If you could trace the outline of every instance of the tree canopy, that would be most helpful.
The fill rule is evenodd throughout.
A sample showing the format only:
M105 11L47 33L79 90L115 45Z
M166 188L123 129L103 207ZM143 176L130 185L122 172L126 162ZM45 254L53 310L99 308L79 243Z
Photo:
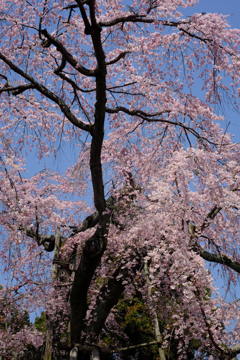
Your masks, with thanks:
M204 353L211 359L233 359L240 351L238 298L227 302L215 288L216 271L208 264L217 264L226 282L226 289L237 284L240 268L239 237L239 183L240 177L239 146L226 131L224 119L219 110L225 104L239 110L240 78L240 30L231 28L224 16L216 13L194 13L195 0L74 0L12 0L0 2L1 35L0 40L0 164L0 212L1 230L0 257L5 280L0 291L2 312L6 313L16 306L22 311L35 312L43 309L46 319L46 331L41 332L26 323L21 330L11 326L1 327L0 353L3 358L17 358L31 346L44 352L44 359L87 358L91 354L94 359L108 357L120 346L119 335L122 330L117 315L122 300L128 302L137 297L151 320L160 360L166 360L174 338L175 359L185 359L193 341L198 344L196 357ZM60 156L63 167L37 167L38 159L42 159L41 164ZM192 16L184 16L185 7L192 7ZM108 344L105 339L115 339Z

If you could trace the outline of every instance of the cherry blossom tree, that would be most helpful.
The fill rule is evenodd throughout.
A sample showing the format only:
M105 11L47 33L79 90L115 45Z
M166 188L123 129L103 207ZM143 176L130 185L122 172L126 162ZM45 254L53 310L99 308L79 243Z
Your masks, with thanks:
M240 30L230 28L225 17L218 14L194 14L185 18L184 8L195 5L196 0L106 0L37 0L11 0L0 3L1 36L0 51L1 176L0 180L1 212L1 265L6 278L1 293L3 312L8 313L4 304L11 304L29 312L45 309L47 329L44 337L27 326L22 330L2 329L1 356L14 359L28 345L45 348L44 359L83 359L91 354L93 359L104 358L104 335L111 333L119 334L114 309L122 298L129 299L137 293L152 319L160 360L166 359L172 338L176 340L176 358L185 359L191 340L198 341L198 354L205 353L212 359L233 359L240 351L239 327L240 323L239 300L226 302L215 287L216 270L208 264L215 264L226 281L227 288L236 288L240 269L239 236L239 182L240 178L239 147L227 133L219 109L227 99L234 108L238 109L240 62ZM44 159L57 157L66 143L77 154L75 163L58 172L48 168L27 177L29 158ZM106 351L116 351L118 341L116 336L115 348ZM159 326L160 319L165 326Z

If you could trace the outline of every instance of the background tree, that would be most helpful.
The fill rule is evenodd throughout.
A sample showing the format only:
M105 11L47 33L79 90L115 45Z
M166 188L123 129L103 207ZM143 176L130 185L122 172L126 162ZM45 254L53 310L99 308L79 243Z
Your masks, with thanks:
M218 124L222 118L216 112L216 105L228 97L238 110L240 30L229 27L223 15L201 13L184 18L180 9L196 4L195 0L153 0L133 1L69 0L17 1L11 0L0 3L1 34L0 45L1 183L1 258L8 281L7 293L29 312L44 307L46 314L45 359L68 357L69 352L85 356L91 353L99 359L101 337L106 326L116 330L118 325L114 319L114 307L124 295L130 297L138 289L153 319L158 315L170 320L176 342L176 358L185 358L192 338L200 343L199 351L205 351L215 359L233 358L239 351L239 317L238 302L227 304L220 295L208 296L215 291L205 261L221 264L231 283L236 282L239 271L239 148ZM47 169L28 175L24 172L35 156L44 159L55 156L59 147L68 143L77 154L75 164L69 163L65 173ZM159 357L165 359L171 336L167 327L160 332L155 320ZM29 334L38 338L29 328Z
M16 297L9 297L8 291L2 286L0 286L0 331L1 335L0 344L0 351L1 359L20 359L28 359L37 360L42 358L36 354L40 355L41 354L40 345L42 344L42 340L38 333L34 329L30 322L28 313L26 311L22 311L17 301ZM37 353L36 352L36 347L38 349Z

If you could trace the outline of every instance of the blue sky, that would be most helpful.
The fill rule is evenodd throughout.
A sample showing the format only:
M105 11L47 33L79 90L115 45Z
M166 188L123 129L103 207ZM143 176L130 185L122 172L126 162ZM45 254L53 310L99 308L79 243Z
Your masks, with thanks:
M228 15L229 15L229 21L233 27L234 26L239 27L240 23L240 1L238 0L200 0L197 6L193 7L196 11L194 12L213 12L222 13ZM191 13L192 9L187 10Z

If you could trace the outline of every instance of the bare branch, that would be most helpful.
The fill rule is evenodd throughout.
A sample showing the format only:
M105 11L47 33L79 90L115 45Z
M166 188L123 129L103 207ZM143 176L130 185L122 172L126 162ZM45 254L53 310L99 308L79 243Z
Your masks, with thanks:
M81 88L77 85L75 81L74 81L65 74L61 72L56 71L59 69L57 69L54 71L56 75L57 75L63 80L69 83L73 88L75 90L85 93L90 93L96 91L96 89L89 89L89 90Z
M5 86L0 89L0 93L4 92L8 92L12 94L13 95L18 95L22 93L27 90L32 89L36 88L35 87L34 85L30 84L23 84L25 85L20 85L15 87L7 86Z
M110 87L107 87L107 90L109 90L121 88L129 86L136 84L138 83L135 81L121 85L118 85Z
M111 65L117 62L121 59L125 57L129 52L130 54L130 51L125 51L123 52L122 52L115 58L108 62L106 62L106 65Z
M72 5L69 5L63 8L65 10L78 8L78 5L74 4L70 4Z

